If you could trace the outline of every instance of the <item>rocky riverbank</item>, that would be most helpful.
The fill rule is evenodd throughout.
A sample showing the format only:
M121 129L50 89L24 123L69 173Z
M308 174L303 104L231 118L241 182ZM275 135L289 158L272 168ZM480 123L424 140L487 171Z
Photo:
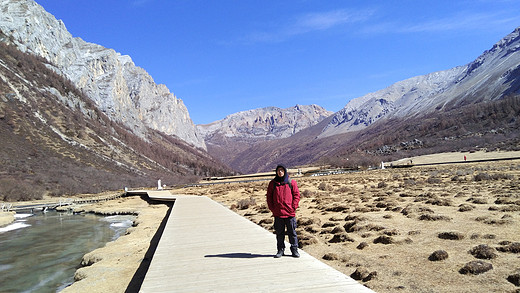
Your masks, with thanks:
M0 227L2 227L8 225L14 221L15 219L14 215L16 214L13 212L0 212Z
M64 211L71 209L76 213L93 213L101 215L137 215L133 226L127 229L126 234L100 248L90 252L84 255L79 268L74 275L75 282L70 286L66 288L61 292L137 292L143 279L152 256L148 251L152 243L157 242L158 238L154 238L170 208L167 204L152 204L137 195L130 197L120 197L116 199L94 203L69 206L63 206L57 209ZM5 212L0 212L0 227L7 226L15 220L15 212ZM113 198L114 193L107 193L96 195L81 195L77 199L99 198L103 197ZM57 200L52 198L48 198L41 201L28 202L25 204L36 204Z
M64 289L63 293L74 292L137 292L145 273L141 268L151 262L151 255L147 253L151 243L155 241L154 237L167 213L170 208L165 204L151 204L139 197L125 197L115 200L77 207L75 211L89 212L106 215L125 214L138 215L132 227L127 230L126 234L100 248L88 253L84 256L81 265L84 266L77 270L74 277L75 281L72 285Z

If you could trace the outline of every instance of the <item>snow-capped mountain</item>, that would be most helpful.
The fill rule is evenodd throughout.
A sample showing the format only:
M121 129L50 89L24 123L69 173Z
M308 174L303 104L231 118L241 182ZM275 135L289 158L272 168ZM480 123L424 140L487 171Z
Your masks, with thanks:
M519 89L520 59L520 28L517 28L510 34L495 44L491 49L486 51L474 61L466 65L447 70L410 78L396 83L386 88L352 100L341 110L334 115L319 137L323 137L360 130L383 118L410 117L440 110L446 107L476 102L497 100L511 93L518 93Z

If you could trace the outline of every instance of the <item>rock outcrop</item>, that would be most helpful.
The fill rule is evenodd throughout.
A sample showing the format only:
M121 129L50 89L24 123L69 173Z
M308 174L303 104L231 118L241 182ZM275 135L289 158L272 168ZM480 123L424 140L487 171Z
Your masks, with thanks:
M86 42L80 38L72 36L67 30L64 23L45 11L43 7L31 0L0 0L0 30L7 36L7 40L17 46L20 50L31 53L44 58L52 64L54 70L70 79L78 88L82 90L94 101L98 108L104 112L112 119L123 123L137 135L146 138L147 128L158 130L166 134L175 136L197 147L205 148L204 140L198 133L182 100L177 98L165 85L158 85L146 71L133 63L131 58L99 45Z
M198 129L208 142L211 142L211 138L217 135L229 138L235 138L257 140L268 140L288 137L304 129L314 125L333 114L333 112L328 111L321 107L316 105L296 105L296 106L284 109L273 107L269 107L239 112L232 114L221 120L205 125L197 125Z
M421 76L413 77L396 83L386 88L352 100L341 110L334 115L330 122L324 129L320 137L327 137L338 134L360 130L383 118L410 117L464 104L498 100L507 95L520 92L520 82L518 78L520 74L520 27L494 45L491 49L486 51L474 61L466 65Z

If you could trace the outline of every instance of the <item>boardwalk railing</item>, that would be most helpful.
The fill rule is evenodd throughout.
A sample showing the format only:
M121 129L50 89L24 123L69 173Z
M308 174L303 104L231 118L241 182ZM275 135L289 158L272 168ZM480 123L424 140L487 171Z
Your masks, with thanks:
M100 196L84 199L60 198L58 202L41 203L31 204L24 204L16 205L10 204L2 204L2 211L4 211L4 205L6 211L29 210L34 210L55 209L62 206L67 206L79 204L96 203L98 202L112 200L120 197L125 194L118 193L107 196Z

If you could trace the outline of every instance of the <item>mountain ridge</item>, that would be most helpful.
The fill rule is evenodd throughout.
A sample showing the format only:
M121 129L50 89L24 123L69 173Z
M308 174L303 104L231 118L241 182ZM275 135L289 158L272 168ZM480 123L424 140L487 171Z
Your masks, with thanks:
M436 150L449 151L479 147L513 149L519 137L516 115L520 113L520 106L517 101L520 91L520 26L496 43L473 61L464 66L414 77L395 83L384 89L353 99L341 110L317 124L290 137L274 141L260 142L248 148L244 147L231 158L227 157L222 161L241 172L252 172L268 170L281 161L291 165L302 165L310 163L360 165L374 164L380 161L407 155L412 152L425 154ZM505 113L497 113L495 109L504 109ZM504 127L498 127L502 118ZM435 133L428 133L429 129L435 129ZM218 153L214 153L217 158L221 158ZM450 139L445 140L440 134ZM467 124L470 120L474 125Z
M274 106L242 111L228 115L223 119L204 125L196 125L199 131L205 139L206 139L218 134L228 137L240 138L263 139L272 139L288 137L310 126L314 125L329 116L333 113L317 105L295 105L295 106L283 109Z
M96 104L103 111L113 120L121 122L131 129L136 134L145 139L148 129L157 130L170 135L174 135L197 147L206 148L203 140L198 133L194 124L183 101L170 92L166 86L155 84L152 77L142 68L135 66L130 56L121 54L97 44L85 42L81 38L72 36L67 30L63 21L58 20L41 6L32 0L1 0L0 5L0 30L9 36L8 41L14 44L23 52L30 52L49 61L54 70L70 79L77 87L82 89Z
M360 130L370 125L383 117L395 117L414 116L421 113L432 112L441 109L452 101L457 100L463 101L467 98L472 99L474 95L481 94L483 100L491 100L498 96L518 91L518 85L509 85L508 77L515 79L520 67L520 26L493 45L491 49L485 51L473 61L463 66L414 77L395 83L384 89L353 99L341 110L336 113L330 124L326 126L320 137L325 137L337 134ZM487 71L481 75L481 71Z

